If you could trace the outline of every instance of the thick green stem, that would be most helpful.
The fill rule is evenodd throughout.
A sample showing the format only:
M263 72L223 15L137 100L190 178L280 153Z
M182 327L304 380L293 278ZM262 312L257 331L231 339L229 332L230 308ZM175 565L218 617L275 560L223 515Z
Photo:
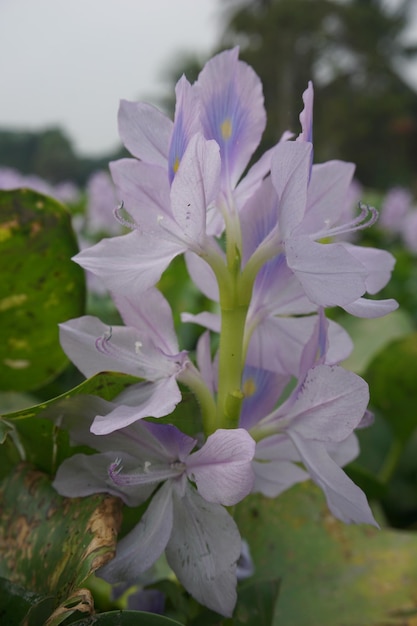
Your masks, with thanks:
M236 305L234 308L221 308L221 331L220 338L219 359L217 413L217 427L230 428L236 428L238 425L243 394L241 388L241 379L243 367L243 341L247 311L248 306Z

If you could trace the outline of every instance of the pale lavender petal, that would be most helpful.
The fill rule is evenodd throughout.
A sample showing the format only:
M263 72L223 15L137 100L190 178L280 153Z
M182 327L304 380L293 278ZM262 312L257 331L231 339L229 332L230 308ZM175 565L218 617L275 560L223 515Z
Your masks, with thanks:
M329 319L328 338L329 344L325 360L325 364L332 365L340 363L349 357L354 347L353 341L347 331L339 324Z
M108 469L117 457L117 452L105 452L105 453L89 455L83 454L77 454L65 460L58 469L53 485L59 494L68 497L84 497L99 493L108 493L123 500L129 506L137 506L146 500L154 489L155 485L148 485L141 489L134 487L118 488L109 476ZM131 457L125 456L125 462L128 466L133 464L136 460Z
M302 131L297 139L298 141L302 140L303 141L312 143L313 139L312 135L313 133L313 111L314 93L312 81L309 81L307 89L304 92L302 98L304 103L304 107L299 117L300 123L301 123Z
M242 390L245 395L242 405L239 426L249 430L261 419L270 413L276 405L285 387L290 380L290 376L282 375L267 370L246 365L243 375L242 382Z
M387 284L389 280L396 261L392 254L386 251L368 247L358 246L351 244L345 243L344 246L347 251L364 265L368 273L366 279L366 289L368 293L375 294Z
M393 299L375 300L364 298L360 298L353 302L343 306L346 311L352 315L363 318L376 318L384 316L397 309L399 305L397 301Z
M343 441L326 445L326 449L330 457L341 467L343 467L357 458L360 452L359 441L354 431L350 436Z
M249 346L247 362L250 365L282 374L298 375L301 357L304 346L310 337L314 326L316 316L306 317L266 317L254 329ZM248 323L252 323L251 319Z
M166 170L167 165L169 144L173 128L173 122L151 104L131 102L125 100L121 100L118 114L119 132L122 141L127 149L136 157L146 162L164 167Z
M338 222L345 205L346 199L353 177L355 166L351 163L333 160L322 164L313 165L311 178L308 189L307 202L307 209L304 218L302 222L297 230L297 234L312 234L318 232L324 231Z
M286 430L288 434L296 432L306 439L313 439L325 442L332 442L342 441L347 438L360 422L369 402L369 393L367 383L354 373L337 366L319 365L310 370L295 400L291 398L278 409L277 415L282 416L287 425Z
M187 252L185 255L185 259L188 272L193 282L206 297L216 302L219 302L219 293L217 280L213 271L204 259L192 252Z
M198 368L207 386L213 394L215 391L215 373L211 356L210 333L206 330L199 338L196 350L196 357Z
M244 266L255 251L272 231L277 228L278 210L278 198L269 176L260 184L241 209L240 214L240 218L243 248L243 254L242 259Z
M166 172L160 168L144 162L126 158L110 163L110 168L113 180L118 190L118 195L123 201L123 208L128 213L127 224L130 228L137 227L141 231L152 233L159 232L159 222L161 215L167 223L174 223L170 206L170 189Z
M247 200L252 196L262 183L265 177L270 171L274 148L270 148L269 150L265 151L256 163L251 167L246 175L238 184L235 190L234 197L238 208L244 206Z
M255 476L255 481L253 491L262 493L268 497L275 497L295 484L302 482L308 479L309 475L298 465L301 460L299 453L290 439L284 435L275 435L264 439L257 443L253 465Z
M184 75L178 81L175 89L176 97L176 103L174 125L169 149L168 166L168 170L169 182L172 183L184 153L191 138L194 134L201 131L201 127L199 121L199 104L196 89L187 80Z
M207 312L204 312L194 315L187 313L181 313L181 321L185 323L192 323L200 325L214 332L220 332L221 322L220 316L218 314Z
M197 83L199 88L202 108L201 119L205 137L209 139L215 139L220 147L223 179L228 186L234 188L259 143L266 124L266 115L263 102L262 86L258 76L246 63L238 60L238 47L216 55L205 66L199 75Z
M115 558L97 571L97 575L111 583L130 582L136 582L139 576L153 565L165 549L172 531L173 521L173 511L171 489L171 484L167 481L153 497L146 511L139 522L130 533L123 538L117 545Z
M187 488L184 497L180 498L174 494L174 526L166 550L167 560L185 589L201 604L225 616L231 616L236 602L236 564L241 554L241 541L238 529L233 519L221 505L205 502L193 488Z
M304 441L303 438L293 433L291 436L313 481L323 490L330 510L334 516L346 523L365 523L378 527L365 496L361 489L355 485L339 466L329 456L324 445L316 441Z
M167 378L151 383L145 383L141 385L136 385L134 395L130 391L129 402L135 402L134 406L121 405L116 407L113 411L104 415L97 415L91 427L91 431L95 434L100 435L104 435L125 427L140 419L147 417L161 417L170 414L181 400L181 393L174 377ZM119 396L118 401L120 402L124 400Z
M220 172L220 160L219 149L215 141L206 141L202 135L198 134L192 137L183 156L178 170L171 186L171 200L172 212L185 237L194 242L203 243L206 231L206 217L207 209L217 196L219 192Z
M294 238L286 242L287 265L293 270L304 289L307 296L311 301L323 306L343 306L354 301L363 295L366 290L366 280L367 270L355 257L348 253L343 244L339 243L320 244L313 241L307 236Z
M139 337L137 332L133 329L125 327L115 327L111 330L109 326L104 324L97 318L90 316L84 316L66 322L59 325L60 339L63 350L80 371L87 377L105 371L112 371L121 372L138 376L142 374L139 369L137 361L134 357L134 346ZM97 344L98 340L112 334L112 342L119 346L119 350L106 353L98 349ZM126 348L130 342L131 352Z
M258 316L262 311L266 311L270 314L281 315L297 315L311 313L317 311L317 306L308 299L298 279L287 265L285 255L281 253L263 265L257 275L254 286L252 299L249 311L249 319L253 316Z
M132 291L141 292L145 291L156 284L164 271L175 257L185 251L185 246L177 242L168 241L146 234L142 235L135 231L126 235L109 239L104 239L92 247L82 251L73 257L76 262L87 270L100 277L109 290L115 293L129 295Z
M229 506L234 505L250 493L253 485L253 475L251 463L255 450L255 442L245 429L219 429L209 437L201 449L191 455L187 461L187 473L196 484L200 494L205 500Z
M177 337L175 331L171 308L168 302L159 290L155 288L151 288L141 295L134 292L128 295L123 296L116 294L114 300L125 324L146 333L149 339L160 349L166 354L175 355L179 350Z
M271 174L273 185L278 196L279 208L279 227L282 238L287 239L302 220L306 209L307 197L307 191L309 176L312 144L303 142L283 142L276 146L272 161Z
M257 462L255 458L253 465L255 480L253 490L254 493L261 493L265 496L271 498L276 497L297 483L303 482L309 479L309 474L293 462L284 460L274 460L267 462Z

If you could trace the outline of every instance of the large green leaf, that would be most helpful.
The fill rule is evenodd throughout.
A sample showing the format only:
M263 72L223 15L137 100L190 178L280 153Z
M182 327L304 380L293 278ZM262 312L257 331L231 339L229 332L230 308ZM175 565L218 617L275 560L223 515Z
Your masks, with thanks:
M0 390L27 390L36 389L55 377L64 368L68 361L59 344L57 324L84 312L85 294L85 283L83 270L70 259L78 250L68 211L60 204L54 200L30 190L22 189L14 191L0 191Z
M105 495L73 499L63 498L53 489L48 476L23 464L15 472L0 483L0 575L29 593L36 594L38 604L41 598L53 598L57 612L55 621L50 621L51 625L61 623L62 619L76 610L91 611L93 603L89 592L80 587L88 576L114 556L116 537L121 521L121 500ZM26 602L26 595L22 593L22 602Z
M417 577L417 536L411 533L361 526L343 525L330 515L321 492L310 483L303 483L273 500L253 495L237 506L237 521L243 537L249 541L255 565L255 580L282 580L272 626L376 626L382 625L411 626L411 616L417 614L417 596L415 592Z

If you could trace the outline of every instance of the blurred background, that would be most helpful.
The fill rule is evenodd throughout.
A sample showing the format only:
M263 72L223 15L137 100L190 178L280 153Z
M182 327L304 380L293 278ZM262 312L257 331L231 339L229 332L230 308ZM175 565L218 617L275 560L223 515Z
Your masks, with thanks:
M76 4L59 0L0 0L0 65L2 88L0 111L0 166L39 176L54 184L68 179L83 187L94 170L101 169L121 153L117 132L118 99L146 100L169 112L173 109L173 84L184 71L192 81L207 58L220 49L240 44L242 57L252 65L263 81L268 120L262 150L277 140L286 128L298 132L298 116L302 107L301 96L309 79L313 80L316 92L314 129L316 162L338 157L357 163L357 178L364 186L384 189L400 184L415 188L417 167L417 3L413 0L175 0L155 0L146 3L135 0L85 0Z

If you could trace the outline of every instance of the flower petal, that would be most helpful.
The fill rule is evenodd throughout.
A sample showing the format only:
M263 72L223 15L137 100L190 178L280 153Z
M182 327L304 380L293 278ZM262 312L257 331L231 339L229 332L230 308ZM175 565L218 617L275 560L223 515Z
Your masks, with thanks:
M130 582L137 582L138 576L151 567L163 552L168 542L172 530L173 518L173 513L171 489L171 484L167 481L153 497L146 511L139 522L128 535L123 538L117 545L115 558L97 571L97 575L111 583Z
M232 518L221 505L206 502L193 488L187 488L182 499L173 493L174 511L174 525L166 550L167 559L182 585L196 600L209 608L225 616L231 616L236 602L236 564L241 554L241 541L238 529Z
M188 458L186 462L187 466L187 473L196 484L198 491L205 500L230 506L237 503L250 493L253 485L253 475L251 463L255 450L255 443L247 431L243 429L220 429L208 437L203 447Z
M378 527L370 508L365 495L359 487L353 483L345 473L331 458L323 445L315 441L306 441L301 437L293 433L291 439L298 450L311 477L324 492L330 510L335 517L346 523L365 523Z
M222 166L222 177L228 187L234 188L259 143L266 124L266 115L263 102L262 86L259 78L250 66L238 59L238 47L217 54L205 65L198 78L197 84L200 92L202 110L201 117L204 134L207 139L214 139L220 147Z
M128 426L134 422L146 417L161 417L170 414L181 400L181 393L174 377L171 377L154 382L135 385L134 391L129 390L129 402L135 403L132 407L122 404L118 406L111 412L104 415L97 415L91 427L91 432L97 435L104 435ZM126 394L123 396L119 396L116 400L120 402L127 398Z
M136 231L126 235L109 239L104 239L92 247L82 251L72 258L81 266L101 278L110 291L128 295L134 290L138 292L143 292L156 284L164 271L175 257L185 251L185 247L177 242L168 241L145 234L140 234Z
M293 271L302 285L307 296L311 301L323 306L342 306L349 304L363 295L366 290L366 268L355 257L348 253L343 244L339 243L320 244L313 241L306 236L289 239L286 243L287 264Z
M132 102L121 100L118 115L119 133L123 143L128 150L136 157L146 162L164 167L166 170L167 165L169 144L173 127L173 123L162 113L155 107L149 104Z

